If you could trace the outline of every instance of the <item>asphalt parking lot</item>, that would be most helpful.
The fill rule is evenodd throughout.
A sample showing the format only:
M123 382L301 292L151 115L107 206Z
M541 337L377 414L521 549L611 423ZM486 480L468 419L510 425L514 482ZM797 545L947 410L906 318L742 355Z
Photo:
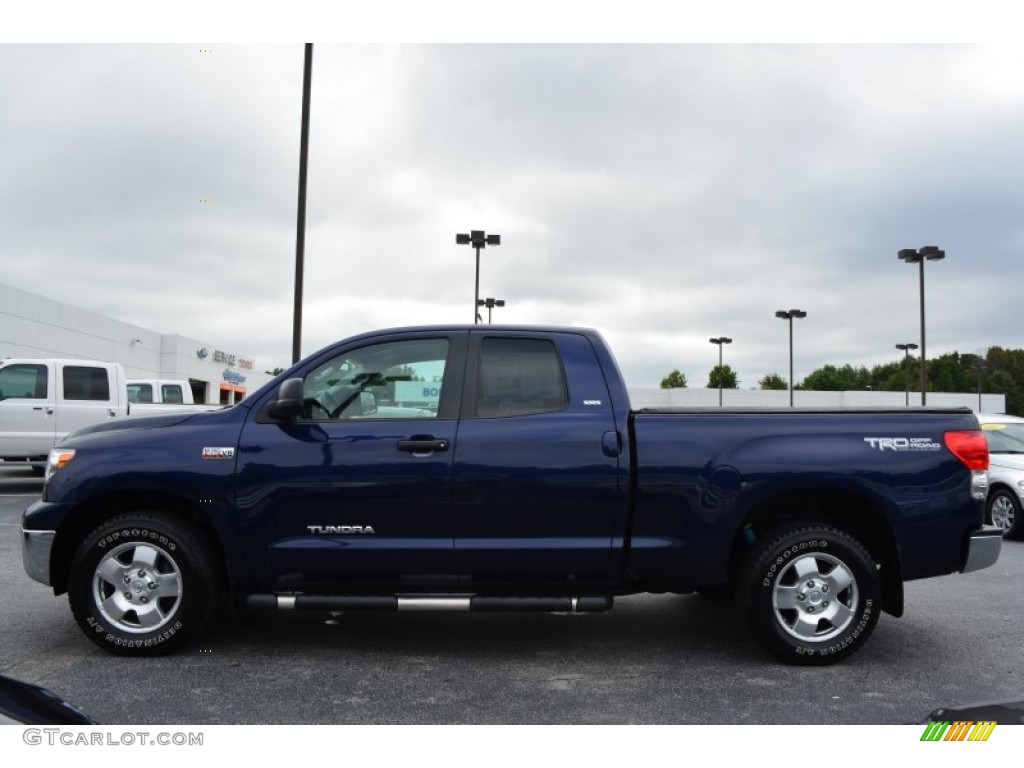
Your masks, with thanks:
M79 632L65 601L24 575L20 547L20 514L39 495L41 484L27 470L0 467L0 673L48 687L106 724L159 724L889 724L917 722L938 706L1024 698L1024 598L1024 542L1005 542L999 563L985 571L908 583L905 617L883 616L868 645L844 664L815 669L789 667L765 655L735 619L733 604L691 596L643 596L619 599L611 613L590 615L381 613L340 616L305 614L239 617L226 622L204 645L171 657L123 659L102 653Z

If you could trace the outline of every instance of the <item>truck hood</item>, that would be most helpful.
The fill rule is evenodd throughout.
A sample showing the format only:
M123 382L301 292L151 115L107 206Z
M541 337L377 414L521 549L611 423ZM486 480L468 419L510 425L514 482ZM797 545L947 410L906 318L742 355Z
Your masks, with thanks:
M136 432L164 428L178 425L190 421L217 418L230 409L192 413L183 413L179 412L170 414L141 417L133 417L114 420L88 426L68 435L60 443L67 444L73 439L102 433L121 432Z

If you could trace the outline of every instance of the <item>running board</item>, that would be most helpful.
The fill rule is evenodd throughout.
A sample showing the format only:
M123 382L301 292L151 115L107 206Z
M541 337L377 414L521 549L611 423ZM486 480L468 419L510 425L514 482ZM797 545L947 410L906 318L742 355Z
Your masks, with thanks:
M333 596L300 594L272 594L251 594L246 597L245 604L248 609L263 610L375 611L469 611L514 612L569 612L576 613L609 611L613 606L612 596L559 597L498 597L476 596Z

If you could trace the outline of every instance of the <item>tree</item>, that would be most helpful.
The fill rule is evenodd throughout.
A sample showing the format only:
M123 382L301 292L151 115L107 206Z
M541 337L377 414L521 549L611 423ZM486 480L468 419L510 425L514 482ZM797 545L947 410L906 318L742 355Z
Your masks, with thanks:
M870 374L864 366L857 368L847 364L841 368L831 365L826 365L814 371L805 378L800 388L805 390L828 391L840 391L865 390L869 388L871 380Z
M710 370L707 388L716 389L720 387L724 389L736 389L738 385L736 373L728 364L720 366L716 366Z
M788 385L787 380L776 373L769 373L760 379L758 383L761 390L788 390Z
M904 372L904 365L906 365L906 373L911 381L914 375L913 371L917 370L914 366L914 358L911 357L909 362L905 364L902 358L899 362L892 362L874 366L870 372L870 386L873 391L903 391L905 386Z
M989 379L989 390L993 392L1006 395L1006 413L1011 414L1020 414L1024 405L1024 398L1021 393L1021 388L1011 375L1003 369L992 374Z
M660 383L660 387L664 389L681 388L686 388L687 384L686 377L678 369L674 369Z
M272 370L265 371L265 373L271 376L276 376L284 372L285 369L280 367L276 367Z
M929 391L944 392L968 392L974 390L977 384L977 377L971 363L978 359L973 355L964 355L954 352L944 354L927 362L927 381Z

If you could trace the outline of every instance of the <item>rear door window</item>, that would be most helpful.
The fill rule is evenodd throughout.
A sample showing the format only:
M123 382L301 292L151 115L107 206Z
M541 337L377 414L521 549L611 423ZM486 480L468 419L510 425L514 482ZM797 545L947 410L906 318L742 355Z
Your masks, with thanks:
M475 415L483 418L516 416L565 410L568 404L567 390L562 366L555 344L547 339L511 338L484 338L481 343L480 364Z
M70 366L64 366L63 375L63 393L65 401L101 401L105 402L110 400L110 389L107 369L85 366Z

